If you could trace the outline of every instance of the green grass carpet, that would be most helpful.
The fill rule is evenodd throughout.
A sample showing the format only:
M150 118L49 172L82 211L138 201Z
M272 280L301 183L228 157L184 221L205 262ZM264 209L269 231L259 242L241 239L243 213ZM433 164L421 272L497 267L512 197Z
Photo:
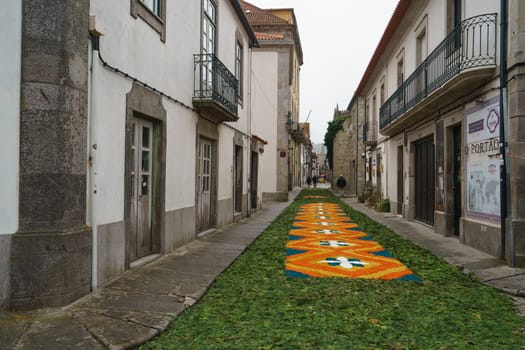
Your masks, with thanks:
M219 277L202 300L175 320L169 330L145 345L140 349L424 349L520 349L524 344L524 320L517 315L509 298L462 273L425 250L418 247L362 214L354 211L326 190L312 189L302 191L294 203L290 205L237 261ZM339 278L287 278L284 273L285 249L289 229L298 208L303 204L318 201L338 203L364 230L417 274L425 282L417 283ZM322 195L330 198L304 198L313 195Z

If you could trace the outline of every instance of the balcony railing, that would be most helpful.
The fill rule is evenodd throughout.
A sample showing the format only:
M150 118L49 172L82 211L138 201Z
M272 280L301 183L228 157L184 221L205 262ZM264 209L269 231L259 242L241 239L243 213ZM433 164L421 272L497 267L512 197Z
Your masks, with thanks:
M377 133L376 129L377 127L377 123L375 122L365 122L364 126L363 127L363 142L365 146L372 146L376 144L377 144Z
M486 14L464 20L432 51L426 59L406 80L380 108L380 129L385 128L398 119L404 113L441 87L455 76L465 71L481 67L496 66L496 14Z
M234 121L238 120L237 113L238 80L235 77L221 61L214 54L196 54L194 57L194 92L193 103L205 114L217 121Z

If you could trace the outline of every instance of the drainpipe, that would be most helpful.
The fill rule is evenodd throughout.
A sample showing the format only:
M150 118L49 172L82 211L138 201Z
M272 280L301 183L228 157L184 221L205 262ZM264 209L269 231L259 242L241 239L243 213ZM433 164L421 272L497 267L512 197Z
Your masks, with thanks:
M247 119L248 128L247 132L248 136L247 155L246 161L247 167L247 191L248 195L247 212L247 216L250 217L252 210L252 190L253 186L252 182L253 178L252 169L252 152L251 148L252 144L252 102L251 98L252 80L252 59L253 49L249 46L248 53L248 70L246 91L247 95L247 104L248 108L247 115Z
M356 116L355 120L356 130L356 148L355 179L355 184L356 196L359 195L358 186L358 182L359 162L359 100L356 96Z
M501 258L505 259L507 247L506 236L506 220L508 220L508 235L509 239L508 244L508 248L510 256L510 266L515 267L514 241L513 237L512 216L510 184L510 169L508 159L509 154L508 135L508 126L504 127L508 116L507 68L507 55L508 33L508 0L501 0L500 3L500 63L500 152L502 156L501 161L501 172L500 170L501 185L500 189L501 195L501 209L500 213L501 221Z
M89 191L90 219L92 231L92 272L91 287L94 292L98 286L98 238L96 208L95 204L97 191L97 183L96 179L97 173L97 161L96 157L97 145L97 141L96 130L97 126L95 109L97 105L96 100L96 94L94 93L95 83L95 78L99 65L99 36L92 34L90 35L91 43L91 70L89 96L89 128L90 132L89 149L89 185L90 183Z

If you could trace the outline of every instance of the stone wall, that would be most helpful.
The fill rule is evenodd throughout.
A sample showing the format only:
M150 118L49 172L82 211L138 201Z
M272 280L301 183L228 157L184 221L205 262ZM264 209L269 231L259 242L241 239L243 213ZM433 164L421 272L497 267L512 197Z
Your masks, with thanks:
M22 58L20 135L19 232L12 237L11 262L11 307L22 309L63 305L69 303L90 290L91 254L91 235L86 226L86 175L87 169L86 144L87 140L88 34L89 0L59 1L28 0L22 2Z

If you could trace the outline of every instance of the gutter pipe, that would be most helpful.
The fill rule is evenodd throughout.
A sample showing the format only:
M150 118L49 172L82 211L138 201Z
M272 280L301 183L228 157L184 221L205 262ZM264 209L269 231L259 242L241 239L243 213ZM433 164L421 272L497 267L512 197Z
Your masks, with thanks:
M90 212L90 220L92 231L92 270L91 287L92 291L96 291L98 286L98 227L96 212L96 206L97 184L96 180L97 174L97 163L96 154L97 150L96 119L96 114L95 109L97 105L96 98L96 94L94 94L95 78L98 70L99 62L99 37L93 34L90 35L91 45L91 73L90 80L89 123L90 136L89 145L89 170L90 184L89 188Z
M509 152L508 137L508 126L505 128L505 123L508 118L507 63L508 31L508 0L500 0L500 11L501 15L500 20L500 117L500 144L501 164L500 173L501 185L500 189L501 195L500 215L501 237L501 252L500 257L504 260L506 256L507 244L510 257L510 266L515 267L514 237L513 233L512 216L510 182ZM505 224L508 219L508 243L506 239L507 232Z

